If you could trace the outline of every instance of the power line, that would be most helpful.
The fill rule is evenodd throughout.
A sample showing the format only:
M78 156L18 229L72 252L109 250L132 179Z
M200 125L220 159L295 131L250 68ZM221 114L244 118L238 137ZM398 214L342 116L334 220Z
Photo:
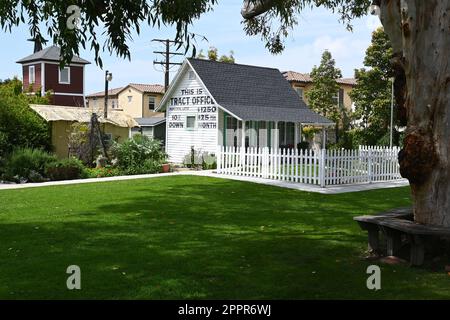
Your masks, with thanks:
M156 60L152 63L155 65L161 65L164 67L165 73L165 92L166 90L166 93L170 83L170 70L173 66L178 65L182 65L182 63L176 62L171 62L171 59L175 56L184 56L184 54L176 52L172 52L171 50L171 46L179 44L179 45L183 44L180 42L167 39L153 39L152 42L157 42L164 43L165 45L166 50L164 51L154 51L155 54L160 54L164 56L164 61L158 61Z

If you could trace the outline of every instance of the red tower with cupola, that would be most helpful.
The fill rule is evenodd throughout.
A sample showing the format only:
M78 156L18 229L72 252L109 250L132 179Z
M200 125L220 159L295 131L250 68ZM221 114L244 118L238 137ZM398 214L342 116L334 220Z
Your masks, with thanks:
M16 62L22 65L23 83L23 88L24 92L39 92L44 95L51 90L51 104L56 105L66 106L85 107L85 66L91 63L77 56L73 57L71 63L60 69L60 48L56 46L52 46L36 52Z

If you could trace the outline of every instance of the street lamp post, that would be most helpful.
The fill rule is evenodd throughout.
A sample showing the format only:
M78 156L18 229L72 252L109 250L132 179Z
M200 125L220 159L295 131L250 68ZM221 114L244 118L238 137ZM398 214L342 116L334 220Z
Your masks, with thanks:
M105 91L104 108L104 118L107 119L108 113L108 92L109 94L108 85L111 80L112 82L112 73L111 73L107 70L106 69L105 76Z

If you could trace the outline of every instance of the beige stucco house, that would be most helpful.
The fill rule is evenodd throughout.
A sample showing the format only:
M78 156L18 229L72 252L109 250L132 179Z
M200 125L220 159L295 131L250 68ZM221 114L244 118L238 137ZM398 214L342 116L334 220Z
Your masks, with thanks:
M301 73L292 71L287 71L282 73L286 79L291 85L291 86L304 101L308 105L308 100L306 94L312 87L312 79L309 74L305 73ZM356 84L356 79L350 78L341 78L336 80L340 88L340 90L336 94L336 105L343 105L348 111L352 111L352 105L353 103L349 95L351 91Z
M160 113L154 111L159 105L164 93L164 86L156 84L139 84L131 83L126 86L109 90L108 93L108 109L119 109L129 114L135 118L146 118L163 115ZM88 95L87 100L88 106L95 107L104 107L105 94L104 91Z
M72 131L70 126L75 122L88 124L91 120L92 113L98 114L98 120L102 126L105 133L111 141L123 142L131 136L131 130L139 125L133 118L126 113L120 110L111 110L108 114L106 120L103 115L102 109L72 107L48 105L31 105L30 107L45 120L51 124L51 135L53 148L56 155L60 158L66 158L70 155L69 144L69 137Z
M163 141L165 140L165 117L164 113L155 111L159 106L164 94L164 86L157 84L141 84L131 83L126 86L109 90L108 93L108 110L120 110L128 114L135 119L140 126L133 128L132 134L141 133L150 137ZM98 92L87 96L87 106L97 108L104 108L105 98L104 92Z

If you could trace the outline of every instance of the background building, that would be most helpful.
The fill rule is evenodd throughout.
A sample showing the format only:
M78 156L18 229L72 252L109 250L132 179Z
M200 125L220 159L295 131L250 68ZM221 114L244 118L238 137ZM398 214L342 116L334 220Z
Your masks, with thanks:
M287 71L282 73L286 79L291 85L291 86L305 102L308 105L308 100L306 96L306 92L310 90L312 86L312 80L309 74L305 73L301 73L293 71ZM336 105L341 105L345 107L348 111L352 111L352 105L353 103L349 95L350 92L356 84L356 79L352 78L341 78L336 80L340 88L340 90L336 94Z
M85 74L85 65L90 64L90 62L77 56L73 57L71 63L62 69L60 67L60 48L56 46L52 46L36 52L18 61L22 66L23 82L23 92L29 92L40 93L43 97L48 91L52 92L50 103L55 105L81 107L85 107L85 92L84 88L85 84L84 80Z
M132 129L132 134L141 133L155 139L161 140L164 144L165 136L165 114L156 111L160 104L164 94L164 86L157 84L140 84L132 83L126 86L109 90L108 95L108 109L122 111L134 118L140 126ZM87 96L87 103L89 107L95 109L104 108L105 98L104 90L103 92L94 93Z

